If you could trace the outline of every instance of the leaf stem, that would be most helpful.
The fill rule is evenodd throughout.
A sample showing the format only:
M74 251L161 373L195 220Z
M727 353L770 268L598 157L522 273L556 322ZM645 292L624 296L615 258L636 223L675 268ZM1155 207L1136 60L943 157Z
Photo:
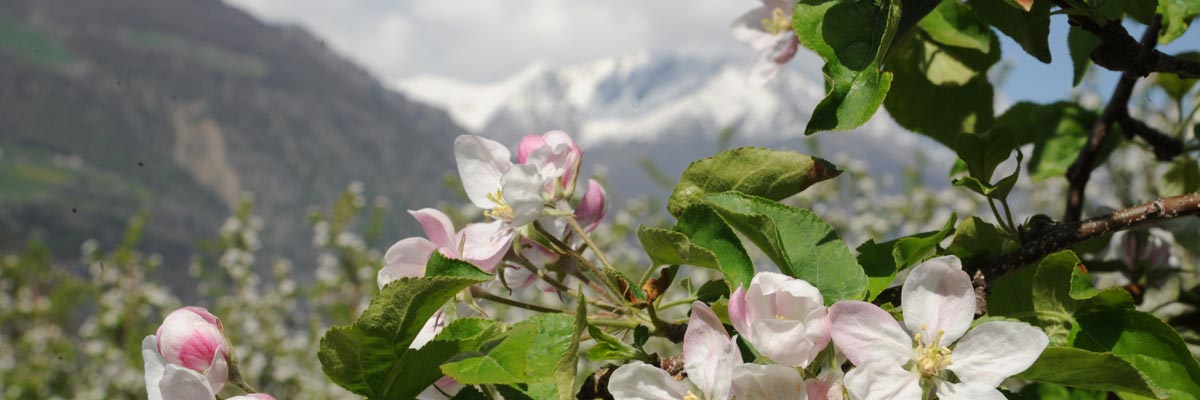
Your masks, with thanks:
M472 296L510 306L543 313L563 313L563 311L555 309L527 303L499 296L477 287L471 287L470 292Z

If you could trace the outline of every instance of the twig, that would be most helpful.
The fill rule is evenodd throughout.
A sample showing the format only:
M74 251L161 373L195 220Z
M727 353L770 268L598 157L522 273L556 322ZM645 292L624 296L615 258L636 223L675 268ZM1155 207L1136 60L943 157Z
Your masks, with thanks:
M1080 150L1079 154L1068 170L1066 176L1069 182L1069 190L1063 220L1067 222L1079 221L1082 216L1084 193L1098 154L1113 124L1128 116L1128 103L1139 75L1133 72L1124 72L1121 77L1104 111L1092 127L1088 141ZM1156 15L1143 36L1141 45L1152 50L1156 44L1157 35L1161 25L1161 16ZM1073 15L1070 20L1072 24L1088 27L1096 27L1095 22L1084 17ZM1124 29L1119 23L1111 22L1107 24L1108 29Z
M564 311L536 305L522 302L496 295L476 287L471 287L470 290L471 295L477 298L483 299L510 306L543 313L562 313Z
M1135 135L1141 138L1151 145L1156 157L1160 161L1168 161L1183 153L1184 147L1183 143L1179 139L1170 136L1149 126L1142 122L1131 117L1127 114L1121 115L1117 121L1127 136L1131 137Z

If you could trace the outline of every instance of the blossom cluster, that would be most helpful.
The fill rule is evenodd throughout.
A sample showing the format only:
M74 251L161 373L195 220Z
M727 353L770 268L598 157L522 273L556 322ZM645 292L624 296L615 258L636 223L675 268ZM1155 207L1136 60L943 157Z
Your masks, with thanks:
M637 362L617 368L608 388L617 400L656 399L842 399L847 394L854 399L925 399L935 395L941 399L1005 399L996 387L1007 378L1028 369L1050 343L1043 331L1021 322L989 321L973 326L974 294L970 280L955 256L930 259L912 269L902 286L902 324L875 304L858 301L840 301L827 308L819 291L807 282L771 272L759 272L747 288L737 288L728 302L728 317L735 330L765 363L746 363L738 349L736 336L731 338L715 313L704 303L695 301L682 346L687 381L678 381L660 368ZM842 365L848 360L852 367L845 372Z

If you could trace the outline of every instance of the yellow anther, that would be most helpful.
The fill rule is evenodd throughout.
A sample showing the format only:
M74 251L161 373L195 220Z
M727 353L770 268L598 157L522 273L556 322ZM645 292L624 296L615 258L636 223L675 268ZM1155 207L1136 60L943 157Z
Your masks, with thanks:
M939 344L945 333L944 330L939 330L932 343L927 346L922 342L920 332L914 335L917 347L915 350L915 366L918 372L927 378L940 377L952 363L951 354L951 350L947 347ZM927 330L926 326L922 324L922 330Z
M792 28L792 22L790 16L787 12L780 8L775 8L772 12L770 18L764 18L762 21L762 25L767 32L771 34L777 34L788 31Z
M498 206L484 212L485 217L493 219L502 220L511 222L514 218L514 213L512 209L504 200L501 190L498 189L495 193L489 193L486 197Z
M700 398L696 395L690 391L684 396L683 400L700 400Z

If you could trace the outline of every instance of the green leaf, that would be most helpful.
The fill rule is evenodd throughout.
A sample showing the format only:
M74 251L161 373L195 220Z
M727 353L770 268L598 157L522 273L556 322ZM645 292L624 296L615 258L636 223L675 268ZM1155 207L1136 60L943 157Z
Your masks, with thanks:
M1173 162L1163 177L1161 182L1160 195L1165 196L1173 196L1200 191L1200 166L1195 159L1184 158Z
M593 325L588 325L589 336L597 343L589 349L587 355L589 360L593 361L612 360L616 360L620 361L638 358L640 352L635 348L625 343L619 339L605 332L601 329Z
M989 27L977 18L969 7L955 0L943 0L937 6L935 10L919 22L919 26L934 41L944 45L963 48L972 49L982 53L991 53L992 35Z
M868 278L867 296L866 301L872 301L881 292L889 287L899 272L912 266L933 255L937 248L937 244L953 233L956 215L952 214L950 219L942 230L934 232L926 232L882 243L875 243L873 239L862 244L856 249L857 261L862 267Z
M825 62L823 69L826 79L827 95L816 107L806 127L806 134L829 130L849 130L862 125L875 113L887 94L893 75L880 69L894 36L898 32L901 7L898 1L884 0L880 2L843 0L810 0L798 3L793 16L793 24L800 44L816 52Z
M719 262L712 252L704 248L693 245L685 234L668 229L640 226L637 232L638 239L655 266L685 264L720 270Z
M1168 44L1183 35L1186 31L1190 23L1196 16L1200 15L1200 3L1193 0L1159 0L1158 4L1157 13L1162 14L1163 18L1162 23L1162 28L1159 34L1159 44Z
M573 332L566 350L559 359L554 375L556 391L558 400L575 400L575 393L574 388L578 370L579 348L582 334L589 326L587 319L587 302L581 286L578 291L580 295L578 299Z
M961 259L965 265L973 265L981 261L996 258L1017 248L1019 244L1007 236L995 225L988 223L977 217L971 217L964 220L957 226L954 238L946 250Z
M1170 98L1176 102L1182 102L1197 82L1194 78L1189 79L1181 78L1178 75L1169 73L1156 73L1154 81ZM1200 61L1200 52L1191 51L1176 55L1177 57L1193 61Z
M683 172L668 201L668 210L677 217L690 205L702 203L704 194L730 191L736 191L775 200L781 200L801 192L813 184L838 176L842 172L826 160L790 151L748 147L742 147L721 152L711 157L692 162Z
M1087 31L1077 27L1070 27L1068 34L1068 45L1070 54L1073 64L1073 82L1072 87L1078 86L1085 75L1092 62L1090 56L1091 52L1102 42L1096 36Z
M895 48L887 68L895 74L890 94L884 103L891 117L903 127L930 137L952 148L957 136L963 132L977 132L989 129L994 119L993 88L987 77L986 71L999 59L1000 49L998 39L987 30L984 39L989 41L990 53L983 53L973 49L944 45L915 35Z
M1015 133L1008 129L994 129L984 133L964 133L959 135L954 147L959 158L965 162L969 176L973 177L985 183L990 182L997 166L1009 158L1016 147Z
M349 326L336 326L329 329L321 340L318 356L325 374L337 384L355 393L370 397L387 398L415 396L441 376L429 365L437 365L462 351L466 351L476 342L471 340L435 340L418 350L410 350L408 347L429 318L459 291L471 285L490 281L490 274L487 279L460 277L405 278L390 283L379 292L356 322ZM485 326L475 325L480 334Z
M1073 102L1060 102L1049 104L1039 104L1027 102L1021 102L1012 107L996 120L996 126L1005 128L1012 132L1020 132L1016 139L1018 146L1033 142L1034 146L1027 169L1034 180L1042 180L1053 177L1061 177L1078 156L1079 152L1090 136L1090 130L1098 117L1095 112L1085 109ZM1108 135L1096 158L1096 165L1103 164L1119 144L1122 135Z
M1111 352L1124 359L1140 371L1162 398L1176 400L1200 399L1200 364L1192 355L1184 341L1175 330L1157 318L1149 314L1130 309L1122 309L1087 315L1079 318L1081 331L1073 346L1097 352Z
M442 276L480 280L489 280L493 278L492 274L483 271L466 261L446 257L439 251L434 251L431 255L426 265L425 276L430 277Z
M1034 1L1032 7L1029 12L1007 5L1000 1L988 0L968 0L968 3L980 19L996 28L1019 44L1026 52L1042 62L1047 64L1051 62L1051 55L1048 42L1051 1Z
M691 244L709 251L715 256L718 268L723 274L727 283L730 288L748 287L754 273L754 266L740 240L735 233L716 212L706 205L698 204L685 210L675 225L675 230L687 236Z
M569 348L574 330L574 318L561 314L540 314L514 325L497 344L484 354L460 359L440 366L442 372L467 385L483 384L554 383L556 370L563 355Z
M1048 347L1031 367L1015 377L1038 382L1059 384L1078 388L1094 390L1120 392L1152 397L1156 394L1137 369L1128 362L1112 353L1104 352L1093 352L1077 348L1063 347Z
M867 277L845 244L828 224L809 210L794 208L764 198L733 192L706 195L706 200L730 225L748 238L773 260L784 274L805 280L820 290L827 304L846 299L857 300L864 298L867 286Z

